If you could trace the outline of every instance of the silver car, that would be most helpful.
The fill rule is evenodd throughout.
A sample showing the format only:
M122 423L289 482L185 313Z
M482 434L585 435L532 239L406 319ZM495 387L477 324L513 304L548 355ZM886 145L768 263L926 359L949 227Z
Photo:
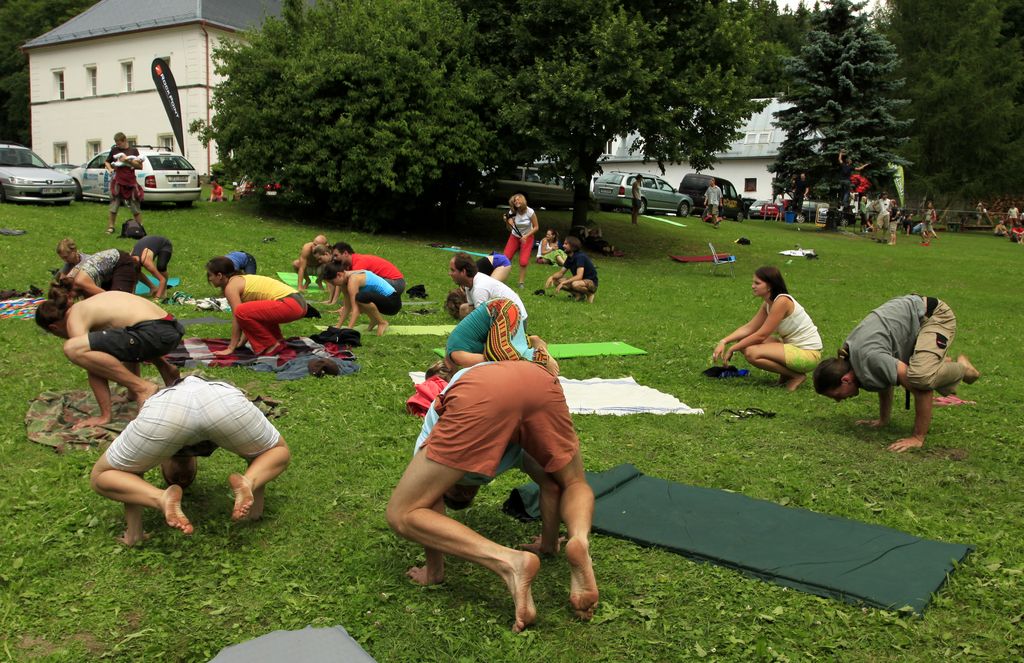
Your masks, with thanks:
M17 143L0 142L0 202L38 202L68 204L74 199L76 189L73 179L66 174L52 169L39 157L29 149Z
M679 193L665 179L649 174L642 174L640 215L651 211L664 212L673 212L680 216L688 216L693 206L693 201L688 195ZM611 171L601 175L594 184L594 199L603 210L632 207L632 186L636 173Z
M143 161L143 168L136 171L136 176L144 191L144 202L172 202L181 207L188 207L201 197L201 187L197 171L183 156L176 154L165 148L154 148L146 146L136 146ZM74 169L71 174L78 189L77 193L78 199L108 200L111 175L104 166L109 152L105 151L98 154L87 163Z

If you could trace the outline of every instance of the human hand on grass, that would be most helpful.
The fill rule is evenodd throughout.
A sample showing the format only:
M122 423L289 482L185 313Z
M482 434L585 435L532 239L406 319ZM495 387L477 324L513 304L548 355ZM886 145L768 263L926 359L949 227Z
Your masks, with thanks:
M438 577L431 577L428 568L425 564L424 566L414 566L409 568L406 573L407 577L417 584L425 586L442 583L444 579L442 574Z

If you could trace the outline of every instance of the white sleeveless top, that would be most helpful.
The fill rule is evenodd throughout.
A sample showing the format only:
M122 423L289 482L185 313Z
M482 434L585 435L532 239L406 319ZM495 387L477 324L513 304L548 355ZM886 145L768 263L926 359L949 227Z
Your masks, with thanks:
M526 210L523 214L516 214L513 221L516 236L521 237L532 230L532 218L535 214L534 210L528 206Z
M787 297L793 302L794 308L792 312L781 320L777 327L776 332L780 337L784 344L789 344L805 350L821 350L823 346L818 330L804 309L791 295L783 294L777 297ZM767 302L766 311L770 314L771 302Z

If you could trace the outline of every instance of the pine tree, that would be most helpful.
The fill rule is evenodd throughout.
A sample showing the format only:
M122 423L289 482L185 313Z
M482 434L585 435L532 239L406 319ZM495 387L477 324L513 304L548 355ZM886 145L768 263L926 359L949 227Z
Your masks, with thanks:
M788 133L772 169L779 184L788 183L796 173L807 172L816 194L835 201L840 191L838 156L841 149L852 158L854 165L869 164L861 173L875 181L887 178L890 164L904 165L906 161L895 151L905 140L910 121L897 116L906 101L898 97L904 82L897 74L899 62L895 47L871 23L863 10L864 5L846 0L830 0L827 7L812 17L812 29L798 56L786 62L786 72L793 84L780 100L793 105L776 114L778 126Z

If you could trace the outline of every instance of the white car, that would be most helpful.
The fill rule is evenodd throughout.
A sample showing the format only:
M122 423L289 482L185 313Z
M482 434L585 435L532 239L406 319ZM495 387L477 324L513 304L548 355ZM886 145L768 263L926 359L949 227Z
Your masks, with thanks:
M0 142L0 202L36 202L68 204L75 198L75 183L67 174L54 170L28 148L16 143Z
M166 148L156 148L145 146L136 146L143 161L143 168L136 171L136 176L144 191L143 203L160 202L172 202L181 207L191 206L201 195L201 187L197 170L182 156L174 153ZM109 190L111 175L104 166L109 152L103 151L87 163L72 170L71 174L77 187L77 199L109 200Z

